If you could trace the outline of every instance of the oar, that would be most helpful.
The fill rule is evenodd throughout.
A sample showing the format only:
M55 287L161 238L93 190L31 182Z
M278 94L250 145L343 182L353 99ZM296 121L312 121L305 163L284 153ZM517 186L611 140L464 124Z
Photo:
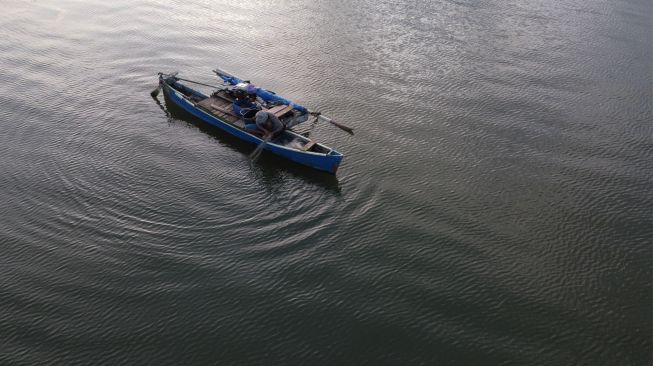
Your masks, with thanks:
M196 84L214 88L217 89L221 89L221 87L216 86L203 83L187 79L176 77L175 75L172 75L176 80L180 80ZM161 84L159 82L159 84L151 93L151 97L156 98L157 97L159 93L161 88Z
M167 75L160 72L158 73L159 77L159 82L156 88L150 93L153 98L156 98L158 95L162 87L162 80L163 75L175 77L176 76L178 72L175 72L171 74L167 74Z
M257 147L250 155L250 159L253 161L256 161L261 154L263 150L263 149L267 143L267 141L268 140L264 139L262 141Z
M221 89L221 87L212 85L206 84L199 82L190 80L177 77L174 77L178 80L180 80L196 84L205 86L210 87L217 89Z
M352 135L354 135L353 129L349 127L334 121L331 119L320 114L322 113L318 112L308 111L311 115L330 123L344 131Z
M157 98L158 95L160 91L161 87L160 83L150 94L151 94L152 98Z

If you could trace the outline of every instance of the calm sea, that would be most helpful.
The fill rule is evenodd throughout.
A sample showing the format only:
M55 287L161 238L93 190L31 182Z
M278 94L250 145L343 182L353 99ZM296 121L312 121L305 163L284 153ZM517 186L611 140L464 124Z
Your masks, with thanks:
M651 365L653 348L653 6L650 0L475 0L245 1L205 0L27 1L3 0L0 22L0 365ZM265 154L254 164L247 158L253 148L149 95L157 83L157 72L179 71L181 77L217 85L214 68L218 66L355 128L354 137L321 122L311 127L311 137L346 154L337 176L318 173Z

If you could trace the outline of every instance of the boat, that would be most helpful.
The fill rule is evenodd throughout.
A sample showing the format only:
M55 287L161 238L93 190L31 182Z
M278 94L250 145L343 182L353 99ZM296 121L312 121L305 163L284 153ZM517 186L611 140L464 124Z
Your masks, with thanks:
M159 73L159 88L163 91L168 100L199 119L228 133L244 141L257 145L257 150L264 150L299 164L330 173L335 174L343 158L343 154L329 147L292 130L291 127L308 120L311 115L338 125L328 118L315 113L268 90L261 88L256 88L256 108L239 108L238 90L248 83L232 75L220 70L214 71L225 80L225 86L218 88L208 96L186 84L193 83L208 86L209 85L180 78L177 73L169 74ZM245 124L253 123L254 116L259 109L272 113L279 118L286 127L280 134L270 141L264 142L262 138L251 133L245 128ZM156 96L157 88L151 95Z

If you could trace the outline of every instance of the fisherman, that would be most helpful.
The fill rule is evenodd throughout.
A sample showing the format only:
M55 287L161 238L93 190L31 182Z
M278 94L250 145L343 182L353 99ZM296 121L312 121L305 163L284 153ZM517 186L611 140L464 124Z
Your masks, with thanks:
M260 111L256 113L255 120L255 124L246 124L245 127L249 132L258 136L261 136L264 140L269 141L281 134L285 128L284 124L272 113L264 111Z

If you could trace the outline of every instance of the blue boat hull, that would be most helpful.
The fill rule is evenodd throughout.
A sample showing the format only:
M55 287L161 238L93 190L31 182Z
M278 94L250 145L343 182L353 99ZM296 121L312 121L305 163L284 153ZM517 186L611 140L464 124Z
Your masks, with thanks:
M182 93L174 88L179 87L178 83L169 84L164 78L160 78L160 83L167 98L176 105L201 120L247 142L259 145L263 140L256 136L199 108ZM320 153L298 150L294 148L284 146L273 143L267 143L262 149L292 161L318 170L335 174L342 160L343 155L335 150L329 149L329 153ZM202 98L208 97L186 86L182 87L187 91L191 91L196 96ZM299 139L306 139L302 136L288 131Z

